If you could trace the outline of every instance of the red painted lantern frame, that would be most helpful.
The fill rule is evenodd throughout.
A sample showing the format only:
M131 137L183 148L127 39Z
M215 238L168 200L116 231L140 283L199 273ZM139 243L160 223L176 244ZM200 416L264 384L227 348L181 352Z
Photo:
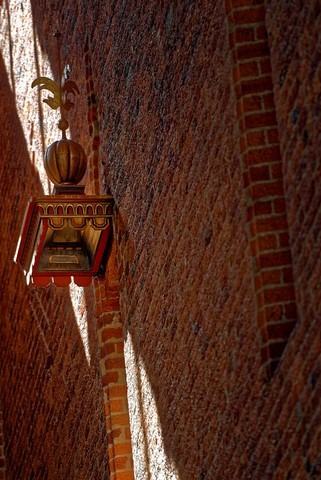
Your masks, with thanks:
M113 200L111 196L88 196L72 192L80 187L69 187L71 194L66 195L67 186L58 195L40 196L31 198L27 207L19 241L16 252L15 260L22 268L27 278L27 282L43 288L52 282L58 286L68 286L72 280L79 286L89 286L93 277L98 275L111 231L113 210ZM66 241L56 243L52 240L57 235L61 237ZM80 239L78 243L72 242L67 238L71 235ZM86 266L82 265L83 257L86 261Z

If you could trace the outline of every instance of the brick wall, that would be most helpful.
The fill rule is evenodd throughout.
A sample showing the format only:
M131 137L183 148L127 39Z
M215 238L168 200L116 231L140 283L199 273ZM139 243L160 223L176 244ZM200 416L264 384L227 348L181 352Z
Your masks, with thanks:
M98 320L98 332L100 351L100 367L102 378L108 440L108 453L110 476L110 480L133 480L132 452L127 397L127 388L124 355L124 348L123 325L121 320L119 304L119 288L118 271L116 257L116 244L114 243L109 256L106 277L95 280L95 292Z
M7 220L0 239L10 252L1 264L4 293L5 378L12 380L3 399L9 469L20 469L26 479L33 469L35 478L74 478L76 472L86 478L102 478L109 469L114 478L132 478L122 343L124 338L130 423L135 479L292 479L317 478L321 474L320 427L319 226L319 84L318 44L320 23L317 3L244 1L121 2L116 0L103 6L97 2L32 2L34 20L42 53L56 71L57 65L53 42L47 35L59 10L63 61L68 61L82 93L72 118L72 136L83 143L90 157L88 191L112 192L116 205L113 249L106 277L95 283L95 299L86 292L86 312L98 316L100 346L95 340L95 327L91 333L92 362L88 367L67 294L52 287L44 291L27 289L11 262L10 239L19 232L12 220L22 197L41 187L30 163L10 92L11 115L5 127L7 143L19 132L14 158L20 158L19 175L28 179L22 194L16 168L7 163L5 178L13 178L13 184L1 181ZM35 440L19 462L15 462L19 447L31 437ZM98 347L103 375L103 397L99 394ZM63 439L53 460L49 452L56 438ZM66 458L72 459L73 473L66 473ZM21 435L13 440L13 430L21 422ZM269 254L269 265L259 262ZM12 397L21 400L12 406ZM275 351L271 345L281 343Z
M292 8L288 5L281 5L276 2L269 2L268 17L267 23L270 37L274 85L284 172L291 247L293 253L296 291L302 322L307 322L307 326L320 315L320 271L321 265L318 253L320 246L320 198L321 192L319 187L320 177L320 109L320 56L319 52L320 38L319 31L321 19L319 2L314 1L306 3L298 2Z
M258 387L254 382L260 375L260 341L256 321L254 284L248 235L232 72L233 66L228 40L228 28L223 3L194 6L186 2L178 7L166 2L160 9L146 3L140 10L128 3L122 11L119 4L100 14L101 21L94 32L91 51L99 116L101 121L101 148L104 153L106 177L118 207L116 222L122 315L128 335L125 350L129 382L129 399L135 472L137 478L159 478L176 469L177 478L221 478L230 461L227 443L234 449L236 438L230 436L243 404ZM111 21L105 43L98 41L107 22ZM152 416L158 416L160 428L153 428ZM99 63L99 58L105 58L104 71ZM160 454L162 443L165 455Z
M2 132L0 141L1 163L0 205L1 219L0 240L1 244L0 267L1 288L0 293L1 320L0 325L0 387L3 418L4 448L7 480L109 479L106 419L99 363L96 316L92 291L87 289L85 298L77 305L73 303L68 289L39 289L27 286L22 272L13 260L25 208L28 200L32 195L41 194L47 183L41 183L41 169L37 167L42 155L42 139L46 144L50 139L47 129L55 136L49 113L47 122L39 123L37 109L37 93L31 90L31 81L38 73L45 74L47 57L36 44L36 24L32 30L32 17L28 2L21 3L0 4L0 42L1 46L0 69L0 113ZM87 316L87 343L83 342L77 318L81 312Z
M129 398L133 437L133 448L137 455L135 471L138 478L159 477L175 465L178 478L304 478L318 473L318 407L319 343L316 319L306 332L307 323L299 317L298 325L292 330L297 317L291 271L292 261L288 241L288 196L278 133L286 137L275 111L263 2L195 3L174 4L167 2L157 8L146 4L139 9L129 5L112 4L107 12L100 11L101 20L94 32L91 48L101 129L101 147L106 156L106 178L119 208L117 230L122 313L132 344L125 348L130 392L136 392L135 399ZM154 401L161 428L160 433L151 427L150 408ZM168 464L154 460L162 436ZM262 377L262 361L272 362L267 385ZM269 338L281 348L270 348L263 359L260 351ZM260 228L266 227L272 244L264 246ZM252 263L269 255L270 264ZM104 30L108 24L106 42L99 42ZM241 177L247 168L251 185ZM140 388L138 371L143 373ZM147 381L152 391L144 389Z
M257 321L261 337L261 351L265 377L269 378L273 375L296 322L297 316L293 283L291 250L290 250L283 181L282 162L280 151L271 76L270 54L265 23L265 1L247 2L228 0L226 4L229 24L231 50L234 64L233 75L240 135L239 139L249 226L249 237L251 245L257 302Z
M1 480L5 480L5 462L4 445L3 426L3 415L1 410L0 413L0 478Z

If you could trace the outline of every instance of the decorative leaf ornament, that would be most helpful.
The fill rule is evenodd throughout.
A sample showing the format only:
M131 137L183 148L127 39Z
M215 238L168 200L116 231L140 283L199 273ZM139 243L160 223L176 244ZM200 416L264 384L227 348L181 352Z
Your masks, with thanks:
M68 80L67 80L62 87L62 91L63 93L62 98L63 108L68 111L74 106L74 102L72 102L69 98L70 93L74 97L78 94L80 93L79 89L77 85L74 81Z
M32 89L36 86L40 85L39 90L48 90L54 95L42 100L43 102L50 106L54 110L58 109L59 107L67 111L69 111L73 107L74 103L70 100L69 95L75 96L80 93L79 89L75 82L68 79L61 88L58 84L49 78L45 77L39 77L32 82Z
M31 86L33 88L38 85L40 85L40 86L39 90L43 90L45 89L50 91L54 95L53 97L49 96L48 98L43 100L45 104L46 103L53 109L57 109L62 106L61 95L61 88L52 80L46 77L39 77L33 81Z

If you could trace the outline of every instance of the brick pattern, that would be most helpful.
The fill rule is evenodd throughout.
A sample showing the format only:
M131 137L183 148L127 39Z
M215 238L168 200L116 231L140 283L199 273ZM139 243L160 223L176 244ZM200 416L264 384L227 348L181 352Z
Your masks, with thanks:
M237 126L234 120L235 104L232 89L232 65L229 49L223 2L203 2L197 9L190 1L176 7L168 1L163 5L145 2L139 10L134 4L110 4L99 12L101 22L96 26L91 48L101 132L101 150L106 160L104 176L114 196L117 208L114 236L118 246L117 256L120 285L120 303L125 332L129 332L135 354L131 360L139 359L144 368L138 366L151 390L161 428L153 429L151 423L152 407L139 419L140 409L134 405L130 412L133 450L144 452L144 473L138 459L134 458L136 478L167 478L165 474L175 466L178 478L223 478L217 471L218 462L225 469L230 459L223 447L222 435L231 431L239 413L237 404L227 414L226 405L230 398L240 398L240 402L250 401L254 381L249 381L249 368L257 378L260 363L250 251L247 232ZM165 457L157 458L158 444L163 444ZM127 378L137 378L131 369ZM245 340L250 347L245 353ZM138 391L136 397L145 396Z
M4 442L3 423L3 414L1 408L0 411L0 480L5 480L5 469L6 471L5 464L5 459Z
M5 21L0 20L1 29L5 27L10 12L12 23L4 41L11 42L13 71L7 70L2 57L3 49L0 56L0 116L4 134L0 138L1 161L0 208L2 223L0 234L2 252L0 256L0 276L1 280L0 299L1 311L0 334L0 375L6 459L6 480L36 480L78 479L83 480L95 479L108 480L107 433L97 350L97 335L95 317L90 307L88 290L84 307L87 308L90 364L86 357L68 289L56 289L53 285L44 290L26 286L23 274L13 260L25 209L29 198L42 192L42 186L34 163L36 158L42 158L41 144L32 156L37 129L43 124L34 123L31 113L38 104L30 106L31 83L34 78L35 52L32 31L30 38L26 34L27 15L26 10L29 3L25 2L23 6L19 4L0 5L0 15L5 11ZM20 24L12 20L24 7L26 20ZM22 106L26 106L26 115L19 118ZM43 22L44 12L41 8L39 24ZM15 96L9 81L14 80ZM24 130L30 132L25 139ZM49 43L54 40L50 35Z
M106 278L95 280L95 293L97 305L99 342L100 350L100 369L101 369L108 438L108 453L110 476L111 480L134 480L132 457L131 441L127 397L127 392L124 351L123 325L120 318L118 274L114 244L108 262Z
M320 315L320 282L321 262L318 253L320 249L320 192L319 188L320 178L320 113L319 109L320 99L320 5L318 1L305 2L296 2L291 9L290 5L269 1L268 8L267 23L271 47L271 57L278 122L280 131L280 142L282 151L286 198L289 215L289 224L290 242L293 255L293 264L300 317L306 328Z
M11 314L11 326L8 321L2 328L2 336L8 343L11 353L6 350L1 354L2 374L5 382L4 395L4 426L5 430L7 474L8 479L23 478L45 479L70 478L76 475L80 478L108 478L108 463L104 447L107 443L107 436L101 388L97 379L99 379L97 362L94 357L94 350L91 351L91 364L89 368L77 326L72 314L72 308L66 295L54 296L54 291L51 298L55 303L51 304L46 291L37 298L37 292L33 291L29 298L25 291L27 302L23 305L21 300L15 299L19 308L16 312L25 311L24 316ZM8 307L5 306L5 315L8 319Z
M100 368L102 380L108 439L108 456L110 476L110 480L133 480L133 464L129 421L124 353L124 337L119 304L119 283L116 256L116 245L114 241L108 256L107 270L105 276L95 280L95 294L98 328L98 337L100 357ZM100 173L103 166L100 149L100 135L96 96L88 42L85 48L86 83L89 135L87 151L89 151L87 175L88 179L86 187L89 193L101 194L102 188L107 189L103 177Z
M238 0L227 0L226 4L230 35L229 39L234 61L233 75L236 98L245 191L247 205L250 241L252 250L257 302L257 316L262 342L261 352L267 378L270 378L278 364L291 333L296 323L297 315L293 282L291 250L289 244L288 227L283 182L282 161L279 145L279 139L275 113L269 51L265 20L265 8L264 1L246 2Z
M252 264L253 254L250 250L240 155L242 149L233 75L235 66L228 40L228 28L235 24L226 18L225 1L139 2L60 2L64 49L82 90L73 136L90 149L94 134L88 141L87 100L92 88L86 86L86 38L92 67L100 134L100 186L110 187L117 204L114 238L117 245L120 302L125 340L128 331L132 340L133 362L138 361L154 402L143 419L151 433L147 448L133 408L131 412L132 445L142 443L148 469L138 479L165 478L166 458L179 477L203 480L287 479L296 480L320 477L320 304L318 278L320 252L318 240L319 193L319 136L318 105L318 68L319 16L315 2L273 2L268 21L278 126L281 145L295 281L300 317L270 383L264 383L260 374L261 359ZM18 236L21 200L41 187L31 164L9 85L0 104L0 116L4 123L0 144L6 164L0 171L1 212L5 212L0 237L4 255L0 255L1 301L2 308L0 366L6 386L3 403L8 479L108 478L108 468L105 407L108 416L113 417L109 404L96 391L100 376L98 367L83 372L86 364L68 298L49 289L39 293L47 318L34 297L31 302L38 315L31 312L29 293L12 263L14 236ZM41 47L55 67L56 61L48 36L55 13L52 1L33 2L35 25ZM278 147L274 124L254 129L250 123L251 138ZM253 23L253 13L262 3L238 1L234 6L245 25ZM109 302L104 281L96 283L98 306ZM109 317L100 310L99 315L110 319L119 331L118 314ZM152 428L153 408L159 420L160 433ZM53 354L54 365L47 369L47 346ZM1 65L1 89L6 86L6 72ZM164 456L157 458L158 445L162 443ZM112 443L110 458L118 458ZM313 15L306 13L314 3ZM124 377L115 369L118 381ZM309 88L311 71L314 87ZM279 189L271 197L282 196ZM255 191L262 191L262 180ZM155 452L150 463L149 450ZM89 294L86 306L90 314Z

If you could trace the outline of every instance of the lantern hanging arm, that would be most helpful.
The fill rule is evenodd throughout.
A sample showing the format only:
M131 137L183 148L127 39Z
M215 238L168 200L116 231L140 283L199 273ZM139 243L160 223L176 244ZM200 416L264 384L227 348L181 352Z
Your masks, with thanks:
M65 76L61 70L60 40L61 34L57 29L54 34L54 36L57 40L58 67L59 85L53 80L47 77L39 77L32 82L32 88L39 86L39 90L48 90L54 95L42 100L51 108L55 110L59 108L61 117L58 124L58 128L62 131L62 138L66 140L66 131L69 127L69 123L66 119L65 112L70 110L74 106L74 102L70 98L70 96L74 97L80 93L79 89L76 83L70 79L65 80Z

